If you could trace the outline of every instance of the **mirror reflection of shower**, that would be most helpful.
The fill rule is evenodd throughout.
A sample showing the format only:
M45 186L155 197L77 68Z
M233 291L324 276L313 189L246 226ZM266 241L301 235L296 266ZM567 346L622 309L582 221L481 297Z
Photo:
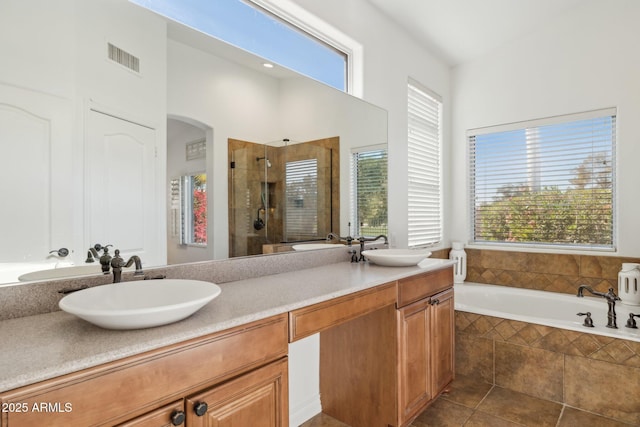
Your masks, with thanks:
M268 199L267 186L266 178L262 184L261 193L261 205L257 211L256 218L254 221L253 226L256 231L260 231L267 225L261 215L265 215L268 209ZM267 173L267 169L272 167L270 160L265 156L260 157L255 157L257 162L264 160L264 176L266 177ZM268 232L266 230L264 234L268 236Z
M303 241L324 240L329 232L338 232L339 226L339 137L330 137L317 140L295 141L286 138L265 143L229 139L229 242L230 256L243 256L291 250L292 243Z
M265 156L263 157L258 157L257 156L256 161L265 160L265 167L270 168L272 167L271 163L267 157Z

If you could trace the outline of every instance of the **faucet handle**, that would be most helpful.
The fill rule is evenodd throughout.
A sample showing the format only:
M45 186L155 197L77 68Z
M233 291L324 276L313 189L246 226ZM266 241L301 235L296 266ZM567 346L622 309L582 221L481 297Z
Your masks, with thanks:
M635 320L634 317L636 317L640 318L640 314L629 313L629 318L625 326L628 328L636 329L638 328Z
M591 312L587 312L585 313L577 313L578 316L586 316L584 321L583 326L588 327L594 327L593 321L591 317Z
M112 245L108 245L102 248L104 249L103 254L99 260L100 262L103 274L109 274L109 269L111 264L112 258L110 254L108 252L108 246Z
M120 255L120 250L116 249L113 256L110 261L110 264L112 268L119 268L121 269L123 267L124 261L122 257Z
M608 296L614 300L615 301L621 301L621 298L615 294L613 286L608 289Z
M54 254L54 253L58 256L63 258L69 255L69 250L66 248L62 247L61 249L55 250L50 251L49 254Z

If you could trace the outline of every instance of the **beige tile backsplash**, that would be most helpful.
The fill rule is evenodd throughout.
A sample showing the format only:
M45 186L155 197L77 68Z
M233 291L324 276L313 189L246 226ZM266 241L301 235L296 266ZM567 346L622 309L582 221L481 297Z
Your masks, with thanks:
M640 258L561 254L533 253L514 251L504 251L467 248L467 281L548 291L574 294L581 283L591 285L596 290L606 292L610 286L617 290L617 275L623 262L640 262Z

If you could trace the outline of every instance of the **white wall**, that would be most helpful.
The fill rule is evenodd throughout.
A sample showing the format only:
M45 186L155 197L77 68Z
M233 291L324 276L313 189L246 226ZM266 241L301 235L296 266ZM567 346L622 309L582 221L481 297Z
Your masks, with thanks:
M453 180L450 195L453 201L451 220L452 239L468 242L469 236L467 189L467 172L465 130L474 128L590 110L613 106L618 108L617 141L618 254L624 256L637 256L640 252L640 224L637 213L640 208L637 185L640 180L640 169L637 164L640 157L640 129L637 125L640 109L640 58L638 54L640 3L634 0L620 0L615 2L585 1L583 7L554 18L537 33L516 41L482 58L455 68L452 75L453 98L452 169Z
M325 0L320 2L313 0L295 0L295 2L362 44L364 49L364 70L363 99L388 110L389 177L389 226L392 243L400 247L407 247L407 224L408 220L407 201L407 86L409 76L443 97L444 110L443 137L444 141L443 160L444 186L443 191L446 196L450 191L448 166L449 161L450 121L450 70L447 65L417 43L398 25L383 15L366 0ZM445 225L443 246L447 246L449 239L448 217L452 213L447 199L445 195L444 212Z

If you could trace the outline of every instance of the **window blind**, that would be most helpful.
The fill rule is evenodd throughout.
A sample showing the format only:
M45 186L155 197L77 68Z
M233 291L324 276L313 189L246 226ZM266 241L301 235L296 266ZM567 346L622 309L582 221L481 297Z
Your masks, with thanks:
M318 188L317 184L318 176L318 172L317 159L308 159L306 160L287 162L285 172L286 210L285 232L287 239L301 240L313 238L317 237L318 227Z
M615 108L590 112L482 129L468 132L470 168L471 226L474 241L526 244L544 244L614 249L615 167L616 114Z
M351 174L352 190L351 194L352 216L351 222L354 226L353 235L371 237L388 233L387 216L387 148L362 148L352 153Z
M442 116L442 103L439 97L422 88L414 82L409 82L408 87L408 247L415 247L434 244L442 240L441 164Z
M169 190L170 218L170 231L171 237L176 238L180 244L184 243L184 224L182 218L182 209L181 186L180 178L174 178L170 180Z

